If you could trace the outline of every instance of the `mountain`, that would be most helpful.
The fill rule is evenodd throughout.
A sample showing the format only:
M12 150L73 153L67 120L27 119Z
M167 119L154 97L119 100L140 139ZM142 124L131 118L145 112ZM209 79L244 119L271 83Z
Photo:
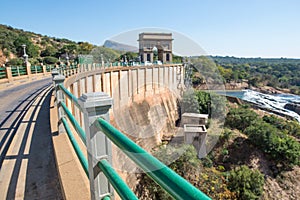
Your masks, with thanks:
M109 48L116 50L130 52L138 52L138 48L133 46L128 45L120 43L110 40L106 40L103 46Z

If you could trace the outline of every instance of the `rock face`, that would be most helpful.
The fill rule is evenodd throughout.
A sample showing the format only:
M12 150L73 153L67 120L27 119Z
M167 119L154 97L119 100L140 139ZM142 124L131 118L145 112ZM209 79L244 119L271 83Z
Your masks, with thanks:
M122 51L137 52L138 52L138 48L133 46L128 45L119 43L111 40L106 40L103 46L109 48L116 50Z
M149 152L160 143L165 134L172 134L175 130L175 123L178 118L177 103L177 97L168 91L167 91L142 99L131 103L120 111L114 112L112 122L116 127L147 151ZM134 188L137 183L137 178L136 174L142 172L137 167L121 150L114 146L113 147L113 166L121 175L126 181L130 188Z
M287 103L284 107L286 109L296 112L298 114L300 114L300 104L291 103Z

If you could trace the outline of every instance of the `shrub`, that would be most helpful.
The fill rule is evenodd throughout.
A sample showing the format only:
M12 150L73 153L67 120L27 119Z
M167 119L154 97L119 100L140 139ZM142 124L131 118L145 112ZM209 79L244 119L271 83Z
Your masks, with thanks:
M58 59L54 57L49 56L44 58L44 63L49 64L54 64L58 62Z
M235 128L241 131L243 131L249 126L256 120L258 120L258 116L254 111L244 108L231 108L228 114L227 115L225 122L225 126L227 126L233 129L235 129Z
M251 200L255 199L259 199L259 198L263 191L264 179L263 175L257 170L252 170L247 167L247 166L244 165L242 166L232 170L229 172L228 181L228 186L231 191L236 192L238 199L242 199L247 200L247 199Z

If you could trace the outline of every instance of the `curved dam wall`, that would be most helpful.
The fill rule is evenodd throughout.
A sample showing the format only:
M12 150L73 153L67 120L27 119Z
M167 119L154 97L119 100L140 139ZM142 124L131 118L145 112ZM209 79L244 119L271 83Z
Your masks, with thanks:
M175 124L178 117L178 113L177 102L180 95L180 89L183 83L183 65L164 65L161 66L125 67L101 69L83 72L67 78L64 84L67 89L73 93L76 97L80 97L83 93L98 92L105 92L113 98L113 106L110 112L110 120L113 125L146 150L150 152L153 148L159 144L164 134L169 134L175 131ZM136 176L134 173L139 172L135 164L121 151L113 145L112 149L113 163L114 168L120 172L128 184L132 189L136 184ZM73 105L71 100L66 100L67 105L83 128L84 128L83 117L80 111Z

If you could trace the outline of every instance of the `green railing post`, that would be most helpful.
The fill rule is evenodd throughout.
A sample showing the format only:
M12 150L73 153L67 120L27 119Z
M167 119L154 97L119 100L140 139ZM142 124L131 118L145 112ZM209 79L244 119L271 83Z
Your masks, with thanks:
M83 113L84 119L84 127L86 135L86 143L88 154L89 178L90 183L91 199L101 199L108 195L113 196L113 189L109 183L105 175L98 166L98 162L105 158L109 163L113 163L112 162L111 141L101 132L92 125L94 121L100 117L105 119L105 120L109 121L109 110L112 105L112 98L106 94L102 92L98 92L94 93L88 93L84 94L78 99L78 103L80 106Z
M57 105L59 124L58 129L59 133L65 132L64 131L63 125L60 121L64 115L64 111L62 107L60 106L59 106L61 102L65 102L64 92L59 89L59 84L63 83L65 79L65 77L64 76L59 74L60 75L55 75L53 79L55 87L56 101L56 107Z

